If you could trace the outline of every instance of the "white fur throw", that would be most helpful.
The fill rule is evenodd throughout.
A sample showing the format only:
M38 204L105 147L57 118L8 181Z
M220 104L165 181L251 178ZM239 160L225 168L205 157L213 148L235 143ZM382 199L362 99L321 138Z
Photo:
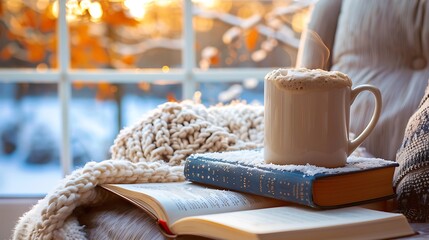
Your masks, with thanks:
M140 122L128 128L122 129L111 148L112 159L99 162L89 162L82 168L76 170L62 180L54 190L49 193L28 212L22 216L15 228L13 239L88 239L84 226L80 224L76 216L76 212L80 207L101 205L107 198L104 192L95 187L99 184L110 183L162 182L183 181L183 162L188 155L195 153L248 149L263 146L263 107L237 103L225 106L219 106L207 108L202 105L189 102L167 103L162 105L142 118Z

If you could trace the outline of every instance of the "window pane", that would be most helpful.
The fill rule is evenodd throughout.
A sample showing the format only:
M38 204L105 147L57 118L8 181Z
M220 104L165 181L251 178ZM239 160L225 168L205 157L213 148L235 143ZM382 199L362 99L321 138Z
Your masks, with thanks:
M74 83L73 86L71 113L72 143L72 147L74 166L77 167L84 165L87 161L100 161L110 158L110 154L109 149L120 130L126 126L130 126L139 120L143 114L155 108L160 104L170 101L180 101L182 97L182 89L181 84L160 81L153 84L146 83L132 84L120 84L102 83L92 84Z
M227 104L234 100L245 101L248 103L255 104L263 105L264 99L264 84L263 80L249 78L241 81L227 82L229 83L219 82L211 82L199 83L197 88L201 93L201 103L207 106L217 105L215 104L222 103Z
M237 1L230 0L226 1L222 0L214 1L194 0L194 29L196 30L197 64L201 69L228 67L286 67L295 65L296 58L300 35L308 14L308 5L310 1L266 0L259 1L255 0Z
M36 67L41 69L52 68L56 67L56 35L57 10L53 0L41 0L37 1L27 0L0 0L0 68L13 68Z
M142 117L146 113L154 109L159 105L169 101L172 102L179 101L183 100L182 93L182 85L179 83L164 81L159 81L153 84L144 83L134 84L124 84L123 87L125 90L123 94L122 100L123 102L121 111L122 121L121 128L132 125Z
M0 196L22 194L42 194L53 188L54 184L61 178L62 173L59 162L60 154L60 119L59 104L56 84L14 84L0 83L0 133Z
M70 32L71 56L71 67L76 68L114 68L118 69L129 68L161 68L165 66L178 69L181 65L182 31L182 2L177 0L147 1L134 0L118 1L107 1L67 0L68 21Z

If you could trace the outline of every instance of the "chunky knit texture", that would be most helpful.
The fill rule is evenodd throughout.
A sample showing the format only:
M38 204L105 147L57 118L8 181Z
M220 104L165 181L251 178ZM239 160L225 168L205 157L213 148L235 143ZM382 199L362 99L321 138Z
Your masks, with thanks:
M112 155L112 159L124 159L133 162L150 162L163 161L171 166L176 165L181 165L183 160L189 155L193 153L197 153L252 148L262 145L263 141L263 107L259 107L236 103L231 105L206 108L202 105L197 105L186 102L181 104L173 103L167 103L149 114L143 121L129 128L122 130L111 148Z
M249 149L263 146L263 107L236 103L225 106L219 106L207 108L202 105L189 102L180 103L165 103L142 118L139 122L128 128L122 129L111 148L112 159L99 162L89 162L82 168L76 170L62 180L53 191L49 193L28 212L22 216L15 228L13 239L86 239L86 233L76 218L76 210L80 207L89 206L102 203L106 198L104 192L95 187L100 184L113 183L171 182L184 180L183 169L183 163L186 157L193 153Z
M427 88L425 95L417 111L411 117L406 128L403 143L397 154L397 161L401 166L395 170L394 183L396 190L399 210L406 215L408 219L414 222L425 222L429 221L429 88Z
M262 147L264 131L263 118L264 110L262 106L253 106L242 103L207 108L202 105L189 102L167 103L160 106L146 115L138 122L130 127L124 129L120 132L111 148L111 159L100 162L89 162L83 168L75 170L68 176L63 179L53 191L49 193L28 212L22 216L15 228L13 239L19 240L36 239L87 239L88 237L103 238L119 235L118 239L124 239L123 229L116 229L111 226L125 226L134 222L127 230L138 229L135 233L124 232L133 240L136 234L140 236L162 237L159 233L153 234L156 229L151 222L147 223L147 216L141 216L125 206L112 207L110 202L112 195L96 187L98 184L117 183L169 182L184 181L183 164L186 157L193 153L227 151ZM369 157L363 148L358 148L353 155ZM82 218L82 212L88 214ZM99 209L93 211L87 209ZM113 221L108 223L104 221Z

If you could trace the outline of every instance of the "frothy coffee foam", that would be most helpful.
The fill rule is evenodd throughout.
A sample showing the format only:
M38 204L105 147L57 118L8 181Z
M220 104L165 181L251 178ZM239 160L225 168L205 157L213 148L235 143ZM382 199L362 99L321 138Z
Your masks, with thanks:
M289 90L304 90L322 88L332 88L343 87L347 86L351 87L352 83L349 77L343 73L336 71L327 71L319 69L293 68L287 69L281 68L272 71L265 76L265 80L273 81L275 85L279 88Z

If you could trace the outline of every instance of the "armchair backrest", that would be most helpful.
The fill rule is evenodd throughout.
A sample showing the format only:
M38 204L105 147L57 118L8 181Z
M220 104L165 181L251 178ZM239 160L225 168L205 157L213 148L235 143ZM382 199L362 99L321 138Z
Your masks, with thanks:
M298 55L297 67L317 68L340 71L347 74L352 80L354 86L365 84L371 84L379 88L382 94L383 102L382 114L376 128L366 140L363 145L371 153L378 157L393 160L402 141L404 130L409 118L415 111L423 95L428 82L429 74L429 3L424 1L382 0L375 1L359 0L320 0L315 5L306 31L303 35ZM367 96L357 98L352 106L350 130L356 133L361 132L371 117L374 102Z

